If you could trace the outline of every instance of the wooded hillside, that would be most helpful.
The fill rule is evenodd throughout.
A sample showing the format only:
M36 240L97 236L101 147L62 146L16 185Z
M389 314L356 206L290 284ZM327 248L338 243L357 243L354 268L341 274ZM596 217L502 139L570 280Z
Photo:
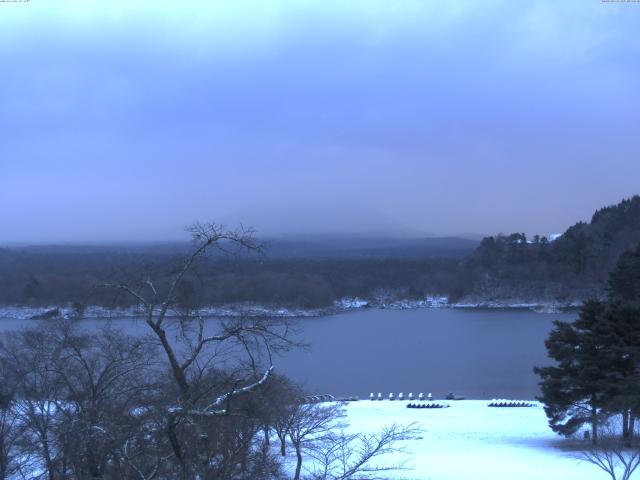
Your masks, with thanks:
M579 222L567 229L565 233L553 242L539 235L529 240L523 233L485 237L479 246L461 265L457 284L452 291L452 299L485 300L497 300L504 299L528 301L536 300L559 301L599 297L603 294L607 278L620 255L640 244L640 196L635 196L616 205L603 208L594 213L589 223Z

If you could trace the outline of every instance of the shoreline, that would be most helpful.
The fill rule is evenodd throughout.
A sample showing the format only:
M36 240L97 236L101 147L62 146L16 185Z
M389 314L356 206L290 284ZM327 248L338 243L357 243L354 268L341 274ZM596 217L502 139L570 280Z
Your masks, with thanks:
M392 300L349 298L338 300L331 306L312 309L289 307L278 307L255 304L231 304L219 306L206 306L199 309L201 315L208 318L260 317L267 318L314 318L367 309L384 309L395 310L451 308L463 310L488 310L505 311L514 310L518 311L525 310L540 313L555 313L570 312L579 309L581 302L577 300L566 302L556 302L490 301L449 303L447 297L427 297L421 300ZM61 318L107 319L122 318L139 318L144 316L144 312L140 307L113 308L98 306L87 306L80 314L70 306L57 306L53 305L38 307L18 305L0 305L0 319L27 320L43 320ZM180 312L169 312L168 316L179 317Z

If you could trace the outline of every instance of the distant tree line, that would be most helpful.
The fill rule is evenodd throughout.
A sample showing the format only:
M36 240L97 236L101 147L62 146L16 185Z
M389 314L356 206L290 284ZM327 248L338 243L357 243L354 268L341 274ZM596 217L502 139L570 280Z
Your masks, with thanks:
M304 249L295 250L295 244L280 244L274 257L267 253L230 257L222 252L199 260L181 286L181 301L212 305L247 302L302 308L324 308L342 297L418 299L430 294L449 296L452 301L520 300L525 301L572 301L589 298L604 298L607 276L622 253L640 244L640 196L635 196L618 204L596 211L589 223L577 223L553 241L538 235L529 238L523 233L486 237L470 255L453 239L449 250L444 239L434 247L417 249L415 242L408 242L406 255L398 248L377 250L375 256L367 249L356 255L356 247L351 245L349 250L325 250L342 252L339 257L303 257ZM186 246L177 247L81 248L0 249L0 305L28 305L35 306L75 304L82 305L127 306L135 304L135 299L98 288L108 278L126 279L149 275L165 275L179 265ZM293 251L289 256L283 254L287 247Z
M446 294L455 281L459 259L445 258L405 259L382 258L366 259L279 259L260 254L238 257L217 256L210 258L201 258L186 277L180 291L180 301L186 305L193 302L209 305L243 302L254 302L269 305L314 308L330 306L337 299L356 296L370 298L382 294L403 298L421 298L428 294ZM180 264L181 256L169 253L126 253L108 250L100 253L69 252L65 253L34 253L10 249L0 250L0 304L40 306L72 304L114 306L128 306L136 303L136 299L98 287L108 279L128 279L154 275L165 275Z

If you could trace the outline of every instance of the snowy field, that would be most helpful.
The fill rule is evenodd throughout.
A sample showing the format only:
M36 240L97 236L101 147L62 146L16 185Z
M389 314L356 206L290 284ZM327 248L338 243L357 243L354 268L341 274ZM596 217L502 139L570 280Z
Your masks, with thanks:
M370 433L392 423L408 424L415 421L424 431L419 439L401 442L408 453L413 469L395 474L387 474L389 478L449 480L487 479L496 480L541 480L604 479L608 476L596 467L578 460L578 454L561 449L567 443L548 428L546 416L541 406L526 408L490 408L484 400L449 401L450 408L440 409L407 409L405 401L378 401L363 400L348 404L347 412L351 430Z

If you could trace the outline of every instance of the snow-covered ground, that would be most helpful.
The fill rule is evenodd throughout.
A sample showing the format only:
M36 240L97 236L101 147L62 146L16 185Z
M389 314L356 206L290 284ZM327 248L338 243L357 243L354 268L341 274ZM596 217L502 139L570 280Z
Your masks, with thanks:
M594 466L579 460L579 454L561 448L567 442L550 430L542 406L527 408L493 408L487 406L487 401L475 400L447 401L451 408L435 409L407 409L405 401L362 401L349 403L346 410L352 431L372 433L384 426L394 423L407 424L415 421L423 431L421 438L401 442L409 453L401 458L409 458L414 470L388 474L388 478L451 480L529 480L578 480L607 478L606 474Z

